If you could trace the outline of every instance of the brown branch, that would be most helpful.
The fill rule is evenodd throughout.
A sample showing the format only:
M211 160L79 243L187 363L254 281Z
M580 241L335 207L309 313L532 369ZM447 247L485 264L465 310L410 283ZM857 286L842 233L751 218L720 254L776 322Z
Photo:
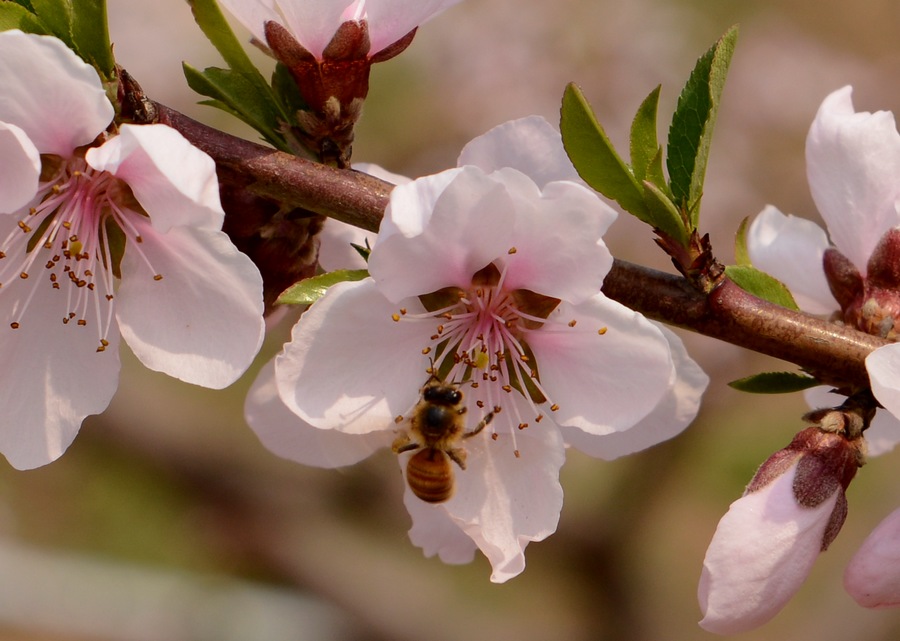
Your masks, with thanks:
M831 385L856 389L869 386L864 360L871 351L889 342L883 339L772 304L752 296L727 279L708 296L694 290L684 278L617 260L605 281L603 291L607 296L655 320L687 329L796 364ZM218 164L242 173L253 182L254 190L292 206L301 207L371 231L376 231L389 200L391 184L355 171L335 169L237 138L201 124L173 110L157 104L158 121L176 128L194 144L214 158Z

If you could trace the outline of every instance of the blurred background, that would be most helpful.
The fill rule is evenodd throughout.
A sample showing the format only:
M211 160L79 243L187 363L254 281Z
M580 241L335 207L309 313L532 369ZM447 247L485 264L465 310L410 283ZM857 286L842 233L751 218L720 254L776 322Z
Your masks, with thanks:
M465 638L499 641L713 639L697 626L696 585L706 547L718 521L764 459L791 440L807 407L799 396L753 397L730 390L727 381L768 369L790 369L790 365L687 334L690 351L712 378L701 415L682 436L627 459L604 463L572 451L561 475L566 498L557 534L528 548L525 573L503 585L492 585L483 557L466 566L446 566L409 544L398 465L387 450L352 468L320 471L281 460L263 448L241 418L243 398L259 366L277 352L289 332L290 321L273 329L256 368L230 389L219 392L193 388L144 369L126 352L120 388L108 411L87 421L65 457L41 469L21 473L0 463L0 640L184 640L447 641ZM700 0L557 0L551 3L510 0L467 0L421 28L408 52L373 69L371 87L353 156L412 177L452 167L464 142L505 120L537 113L555 122L566 82L579 82L615 144L626 145L629 120L646 94L662 83L661 134L694 61L732 24L740 23L741 33L718 121L704 196L703 222L722 261L732 261L733 234L741 220L772 202L784 211L817 219L805 180L804 137L825 95L849 82L858 110L900 110L899 5L891 0L704 1ZM841 589L842 569L870 529L899 504L898 451L870 461L849 489L850 514L843 530L795 599L771 623L741 639L895 640L900 636L900 612L861 610ZM222 63L199 33L183 0L108 0L115 55L152 97L205 122L257 139L222 113L201 106L182 80L181 60L201 68ZM617 256L668 270L647 229L623 218L606 238Z

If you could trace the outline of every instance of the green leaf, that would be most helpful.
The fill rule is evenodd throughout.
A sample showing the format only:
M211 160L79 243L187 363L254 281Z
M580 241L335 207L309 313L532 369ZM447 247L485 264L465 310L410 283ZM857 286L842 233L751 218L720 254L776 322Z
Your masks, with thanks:
M640 106L631 125L630 140L630 152L631 164L636 180L643 181L646 177L651 164L660 152L660 148L657 136L657 118L659 97L661 86L657 86L648 96Z
M40 21L47 29L47 33L60 39L70 48L77 51L72 34L73 9L70 0L30 0L35 13Z
M280 62L277 62L272 77L272 88L277 99L287 113L295 113L300 110L305 110L309 109L301 95L296 81L286 66Z
M741 222L735 236L735 245L734 250L735 254L735 258L737 265L746 266L751 266L752 262L749 255L746 236L749 223L749 217L745 217Z
M319 275L300 281L287 289L277 299L276 303L294 305L308 305L313 303L325 294L328 288L340 282L353 281L359 281L369 276L368 270L339 270Z
M566 88L562 102L560 128L565 149L581 178L597 191L618 203L627 211L644 221L653 224L648 218L649 213L643 198L643 188L627 165L618 154L594 114L580 89L571 82Z
M282 151L290 151L279 131L280 122L278 110L271 97L271 92L260 93L256 84L244 75L229 69L210 67L202 72L183 62L183 70L188 84L191 89L224 105L225 110L235 115L262 134L266 140ZM213 106L220 106L215 102L206 102Z
M186 63L182 65L189 85L197 92L221 102L246 123L261 133L266 140L282 151L291 151L280 132L282 124L290 120L269 84L254 65L224 17L215 0L189 0L195 20L203 32L227 63L229 70L212 67L200 72Z
M752 393L766 394L791 393L811 388L821 384L817 379L803 374L788 372L768 372L750 376L727 383L729 386L740 391Z
M73 0L73 11L71 28L74 45L76 50L85 61L93 65L106 80L111 80L115 75L115 63L109 38L106 5L106 0Z
M0 31L14 29L18 29L28 33L32 33L45 35L49 33L48 29L28 7L22 5L21 3L8 0L0 0Z
M728 68L732 57L737 36L737 28L733 27L711 48L698 61L679 98L669 131L667 154L667 164L671 188L676 203L682 210L691 212L691 227L696 229L699 210L699 200L702 194L712 135Z
M645 180L643 184L645 202L650 212L650 218L655 222L651 223L662 232L674 239L682 246L687 246L689 235L685 227L683 218L667 194L649 180Z
M198 25L232 70L253 77L258 84L268 90L267 84L248 56L219 8L216 0L187 0Z
M789 290L784 284L768 274L748 265L733 265L725 268L726 276L741 288L759 298L795 311L800 311Z

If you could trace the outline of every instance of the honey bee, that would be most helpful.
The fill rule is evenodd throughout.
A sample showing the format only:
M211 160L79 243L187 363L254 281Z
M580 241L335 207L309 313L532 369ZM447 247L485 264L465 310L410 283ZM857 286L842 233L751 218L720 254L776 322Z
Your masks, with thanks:
M463 394L456 385L447 384L433 375L421 389L421 398L416 405L408 422L408 429L394 440L392 448L396 454L418 449L407 463L406 477L409 487L418 498L428 503L440 503L449 499L455 490L455 480L451 460L462 469L466 469L466 452L461 442L479 433L493 418L494 412L488 412L472 431L465 431L465 416L467 408L463 403Z

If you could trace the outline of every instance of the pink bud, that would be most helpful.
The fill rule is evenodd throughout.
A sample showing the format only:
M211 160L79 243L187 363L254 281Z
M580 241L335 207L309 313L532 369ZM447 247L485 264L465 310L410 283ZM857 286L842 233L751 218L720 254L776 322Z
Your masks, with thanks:
M747 631L766 623L781 610L803 583L819 553L828 547L842 525L847 511L844 491L861 463L861 440L847 440L839 426L844 425L845 413L834 411L822 416L819 427L810 427L799 433L788 447L776 453L761 466L742 497L733 503L719 524L707 552L698 590L698 597L703 615L700 625L709 632L731 634Z
M844 579L845 590L862 606L872 608L893 607L900 605L900 510L896 510L885 519L870 533L845 570Z

